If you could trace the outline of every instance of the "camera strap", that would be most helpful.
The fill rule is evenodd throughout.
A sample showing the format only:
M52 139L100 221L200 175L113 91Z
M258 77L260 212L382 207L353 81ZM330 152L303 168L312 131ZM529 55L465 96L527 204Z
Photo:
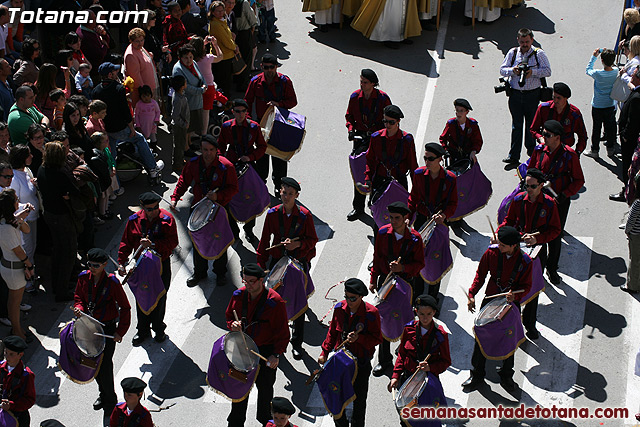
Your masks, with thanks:
M526 59L526 63L528 64L529 63L529 59L530 59L532 55L536 61L536 65L539 69L540 65L537 56L537 50L539 49L534 47L533 50L532 54L530 54ZM518 52L518 48L514 48L514 52L511 61L510 67L514 67L516 57ZM541 87L547 87L546 79L547 78L544 77L540 78L541 83Z

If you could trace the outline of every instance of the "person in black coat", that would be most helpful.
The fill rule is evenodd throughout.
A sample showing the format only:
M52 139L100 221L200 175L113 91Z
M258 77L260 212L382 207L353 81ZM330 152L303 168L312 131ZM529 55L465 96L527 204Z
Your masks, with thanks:
M635 87L632 91L622 107L618 122L619 131L621 146L622 168L622 175L623 187L620 193L610 194L609 199L616 201L625 201L624 188L628 182L628 171L632 158L634 152L638 144L638 139L640 135L640 67L638 67L634 73L631 82Z

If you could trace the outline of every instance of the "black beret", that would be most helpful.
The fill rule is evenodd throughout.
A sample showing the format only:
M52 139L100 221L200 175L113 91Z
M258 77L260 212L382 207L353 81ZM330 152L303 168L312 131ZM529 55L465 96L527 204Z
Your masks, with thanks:
M527 169L526 177L527 176L529 176L538 180L538 182L542 183L546 182L546 178L544 173L540 170L532 167Z
M566 98L570 98L571 96L571 90L567 84L560 82L558 82L553 85L553 91L558 94Z
M247 276L251 276L259 278L265 277L266 275L265 271L257 264L255 263L250 263L243 266L243 274Z
M396 119L400 119L404 118L404 116L402 112L398 106L394 105L389 105L384 108L383 113L386 116Z
M87 253L87 260L90 261L96 261L102 263L103 263L108 261L109 257L108 253L104 250L100 248L91 248Z
M544 124L544 129L549 131L554 134L560 136L562 136L564 132L564 129L562 125L558 121L554 120L547 120Z
M454 106L459 106L464 108L470 111L473 110L471 107L470 103L465 99L461 98L457 98L459 99L454 100Z
M283 397L274 397L271 402L271 409L272 413L278 413L287 415L292 416L295 412L295 408L291 402L287 399Z
M498 231L498 237L499 241L506 245L512 245L519 244L521 239L520 234L517 229L511 226L502 226Z
M378 84L379 80L376 74L373 70L369 69L362 69L361 72L361 76L369 81L374 84Z
M437 310L438 306L437 305L437 300L432 296L428 294L422 294L416 298L414 306L417 308L420 307L425 306L430 307L436 310Z
M273 54L267 53L262 56L261 63L264 64L272 64L277 66L281 66L283 64L278 63L277 59Z
M139 198L141 204L144 205L152 204L160 201L161 197L158 195L152 192L145 192L140 195Z
M219 145L217 141L213 136L209 134L206 134L202 136L201 141L203 142L205 141L210 144L217 148L219 148Z
M367 288L361 280L357 278L351 278L344 282L345 288L345 292L349 292L358 295L365 296L369 293Z
M40 422L39 426L42 427L65 427L64 424L63 424L57 420L53 419L48 419Z
M147 385L144 381L138 378L134 377L129 377L122 380L121 383L124 392L129 393L138 393L143 392Z
M400 214L405 215L409 214L411 212L408 207L407 204L399 201L398 201L388 205L387 208L390 213L396 213Z
M299 192L301 189L300 185L296 179L289 177L283 177L281 180L281 184L292 188Z
M446 152L445 148L439 143L434 142L430 142L430 143L425 144L425 152L430 152L435 154L439 157L442 157Z
M6 348L10 350L18 353L23 352L27 349L27 344L24 339L14 335L4 337L3 342Z
M233 107L243 106L248 109L248 104L244 99L240 98L233 100Z

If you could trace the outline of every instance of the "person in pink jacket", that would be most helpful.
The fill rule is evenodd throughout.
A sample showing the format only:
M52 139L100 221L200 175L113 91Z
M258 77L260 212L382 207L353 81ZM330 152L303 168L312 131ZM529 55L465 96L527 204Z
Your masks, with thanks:
M144 85L151 87L156 99L157 97L156 91L158 87L155 67L152 56L144 47L145 32L139 28L134 28L129 32L128 36L130 43L125 52L124 57L124 69L125 76L130 76L134 81L134 87L131 94L132 105L136 105L139 99L138 88Z

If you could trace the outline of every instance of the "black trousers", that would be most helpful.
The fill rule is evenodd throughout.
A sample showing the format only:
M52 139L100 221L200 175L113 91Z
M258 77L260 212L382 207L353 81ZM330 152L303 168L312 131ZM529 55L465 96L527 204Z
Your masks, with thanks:
M272 181L274 185L274 191L279 193L281 185L281 179L287 175L288 166L287 162L279 158L266 154L256 161L256 170L266 183L266 178L269 172L269 159L271 159L272 173Z
M140 334L145 335L150 334L150 330L152 327L156 335L162 335L166 328L166 324L164 323L164 319L166 308L167 294L169 290L171 278L171 264L170 257L162 261L162 274L161 276L164 287L167 293L161 297L153 311L148 315L144 314L141 310L138 304L136 304L137 320L138 320L137 329Z
M537 315L538 301L538 296L537 296L527 303L522 311L522 318L523 324L527 331L536 330ZM546 265L547 259L547 244L544 244L538 255L538 259L540 260L541 264L541 271L543 272Z
M518 161L520 157L522 147L523 131L524 135L525 147L528 154L533 151L536 143L533 136L529 130L535 116L540 99L540 88L528 91L512 90L509 99L508 104L512 119L511 145L508 157L514 161Z
M194 246L192 249L194 266L194 274L203 277L207 275L208 264L208 260L202 257L199 253ZM228 259L227 255L227 251L226 249L220 257L213 261L213 271L217 277L224 277L227 272L227 263ZM190 210L190 215L193 211L193 206Z
M615 115L616 115L615 108L614 106L606 108L596 108L592 107L592 118L593 122L591 150L598 152L600 143L601 134L601 130L604 126L605 135L607 140L605 144L606 148L613 148L615 144L616 140L617 131Z
M366 403L369 385L369 380L372 368L369 360L362 362L358 359L358 371L353 385L356 396L356 398L353 403L353 410L351 422L351 427L364 427L365 423L366 407ZM346 416L346 413L343 412L342 416L335 420L336 427L349 427L349 421Z
M272 417L271 412L271 400L273 399L276 376L277 369L268 368L263 360L260 360L260 370L256 378L255 384L258 392L256 418L262 425L266 425ZM240 402L232 402L232 408L227 420L229 427L240 427L245 425L249 396Z
M13 411L13 415L16 417L18 424L19 427L29 427L30 425L30 415L28 410L24 411L18 412L17 411Z
M635 150L638 144L638 137L633 138L629 141L621 136L620 140L621 142L621 151L622 169L622 173L623 187L627 185L629 179L628 174L628 170L631 164L632 158Z
M547 271L557 271L561 249L562 243L562 231L560 235L550 242L548 244L548 255L546 267ZM568 198L561 203L557 204L561 225L562 230L564 231L565 226L571 201Z
M212 69L214 77L214 80L219 90L226 96L231 99L232 94L233 72L232 58L228 58L230 59L223 60L217 63L212 63Z
M110 414L117 401L117 397L114 386L113 357L115 350L115 341L112 339L106 339L105 348L103 354L103 359L99 370L96 376L96 380L99 390L99 395L102 401L105 412ZM106 335L114 335L116 328L116 321L106 323L103 329Z
M52 253L52 269L51 274L54 294L61 297L67 294L72 272L77 258L77 249L78 239L75 226L69 214L55 214L45 211L44 216L47 224L51 232L53 244Z

